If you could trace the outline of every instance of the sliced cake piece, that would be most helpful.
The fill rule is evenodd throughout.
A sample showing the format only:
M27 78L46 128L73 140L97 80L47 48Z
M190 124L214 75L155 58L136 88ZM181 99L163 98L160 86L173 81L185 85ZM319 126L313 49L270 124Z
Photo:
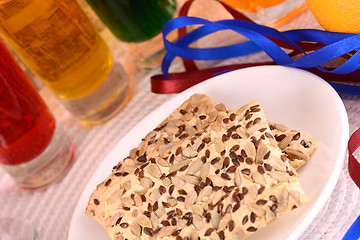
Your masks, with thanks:
M290 163L288 156L281 151L266 119L262 108L259 103L253 102L237 110L229 110L222 104L217 104L204 95L196 94L183 104L144 138L137 148L130 151L129 156L115 166L109 177L99 184L91 196L86 211L87 215L99 222L107 231L111 239L223 239L241 239L269 224L282 214L305 203L307 199L299 184L297 173Z

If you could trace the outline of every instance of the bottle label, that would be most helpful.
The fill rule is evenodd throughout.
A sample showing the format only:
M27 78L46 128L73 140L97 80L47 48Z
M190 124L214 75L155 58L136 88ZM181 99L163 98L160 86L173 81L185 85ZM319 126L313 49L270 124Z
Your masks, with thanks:
M32 66L39 75L43 77L46 76L46 81L56 81L62 73L93 53L100 41L102 41L90 21L75 1L33 0L15 0L0 4L0 23L2 31L7 35L9 44L18 52L22 55L27 64Z

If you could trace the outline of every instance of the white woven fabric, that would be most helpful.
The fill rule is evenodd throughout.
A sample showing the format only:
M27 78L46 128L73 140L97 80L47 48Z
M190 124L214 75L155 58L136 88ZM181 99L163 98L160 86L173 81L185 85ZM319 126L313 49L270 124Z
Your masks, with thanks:
M42 240L66 240L72 215L81 193L89 179L102 161L118 141L139 121L164 102L170 99L175 95L158 95L150 92L150 83L149 78L154 72L139 77L135 85L135 89L129 103L116 117L102 125L90 127L81 126L57 101L46 89L41 92L59 121L66 130L76 147L75 159L71 168L62 180L43 190L30 191L19 188L14 182L4 171L0 169L0 202L1 208L0 217L10 217L15 216L25 218L31 221L37 229ZM359 190L349 177L347 169L346 163L335 189L327 203L314 221L304 233L301 239L341 239L352 223L360 213L360 201ZM350 134L360 127L360 97L341 95L346 107L350 123ZM306 13L299 19L293 22L289 28L319 27L310 14ZM251 59L255 61L260 57L252 55Z

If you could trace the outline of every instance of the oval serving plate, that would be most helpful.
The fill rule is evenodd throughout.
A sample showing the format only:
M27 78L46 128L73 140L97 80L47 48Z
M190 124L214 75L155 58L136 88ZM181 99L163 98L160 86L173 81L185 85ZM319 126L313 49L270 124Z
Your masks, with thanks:
M155 110L140 122L120 140L100 165L87 184L78 202L71 221L68 239L72 240L87 239L109 239L106 232L98 223L86 216L84 212L89 198L96 186L104 180L110 173L113 166L128 155L129 150L138 145L143 137L154 128L176 108L194 93L202 93L207 95L215 101L224 104L231 109L240 107L254 100L262 104L268 121L279 123L309 134L316 138L318 142L318 148L311 158L299 171L300 184L309 198L308 203L282 216L273 223L251 235L249 239L298 239L316 216L329 198L339 177L345 157L349 130L347 114L342 101L334 89L325 81L315 75L302 70L279 66L260 66L233 71L214 77L191 88L181 93Z

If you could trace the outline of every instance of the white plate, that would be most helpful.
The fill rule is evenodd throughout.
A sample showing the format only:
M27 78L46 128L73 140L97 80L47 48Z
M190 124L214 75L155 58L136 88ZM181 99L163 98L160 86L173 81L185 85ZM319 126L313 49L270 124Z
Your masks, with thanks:
M298 239L321 209L329 197L337 181L344 162L349 131L347 115L342 101L330 85L320 78L310 73L301 70L278 66L261 66L229 72L215 77L197 85L181 93L161 106L145 118L124 137L104 160L92 177L83 192L80 198L73 215L68 236L70 240L95 239L108 239L106 232L93 220L87 217L84 212L90 195L98 183L102 182L110 173L113 166L117 164L120 160L127 156L130 149L138 145L141 139L185 100L194 93L202 93L206 94L215 101L225 103L228 108L237 108L254 100L258 101L263 105L267 119L274 122L280 123L310 134L318 140L318 149L307 164L301 168L299 172L301 185L309 198L308 203L282 216L268 227L261 229L249 238L254 239Z

